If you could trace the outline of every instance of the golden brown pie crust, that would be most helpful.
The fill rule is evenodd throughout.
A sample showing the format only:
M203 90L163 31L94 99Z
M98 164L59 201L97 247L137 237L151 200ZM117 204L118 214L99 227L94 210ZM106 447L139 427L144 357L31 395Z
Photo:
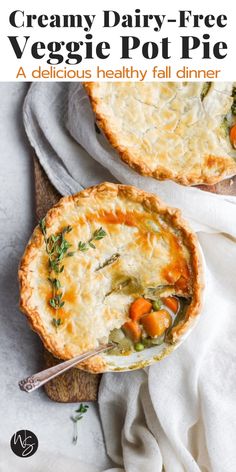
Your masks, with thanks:
M192 301L188 308L184 321L181 321L177 327L172 329L171 336L171 343L178 343L182 337L191 327L195 320L200 314L202 300L203 280L201 256L199 252L197 238L183 219L179 210L167 206L161 202L157 196L145 192L134 187L109 183L105 183L89 188L75 195L62 198L46 215L46 225L49 232L51 228L55 228L55 224L62 216L67 214L68 208L84 199L90 204L92 198L104 203L111 200L115 203L119 197L125 204L131 202L140 204L145 210L160 217L165 219L172 228L180 234L184 245L190 254ZM58 343L56 331L49 331L47 322L43 321L43 313L32 302L34 287L32 287L32 265L36 259L40 251L44 250L44 241L42 233L37 225L27 246L19 267L20 297L20 307L26 316L33 330L37 332L46 348L55 356L61 359L68 359L75 355L71 352L69 344L65 345ZM101 356L97 356L92 359L80 364L80 368L93 373L103 372L107 370L106 360Z
M213 185L228 177L233 176L236 172L236 162L234 158L229 156L221 147L222 155L215 155L211 153L205 154L201 161L201 170L199 175L199 165L196 171L193 169L186 173L179 170L174 170L173 164L169 165L162 160L153 170L147 162L145 150L141 149L137 151L129 145L122 141L122 131L116 130L112 124L109 113L104 113L103 102L102 98L98 95L96 89L97 83L92 82L84 83L85 89L89 97L96 119L97 124L113 147L117 152L122 160L141 175L145 176L152 177L158 180L165 180L169 179L186 186L193 185ZM206 123L206 130L210 125ZM166 147L168 147L168 140L166 140ZM229 136L226 140L229 145ZM115 83L116 88L120 83ZM173 155L173 162L176 159ZM130 92L127 89L127 94ZM141 83L140 86L145 85ZM132 115L130 119L132 122ZM182 137L184 141L185 136Z

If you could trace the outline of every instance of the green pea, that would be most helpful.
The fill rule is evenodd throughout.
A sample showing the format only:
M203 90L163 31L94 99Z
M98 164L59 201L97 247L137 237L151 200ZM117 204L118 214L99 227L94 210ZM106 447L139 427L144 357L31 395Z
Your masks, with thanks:
M138 351L138 352L143 350L144 349L144 345L141 343L136 343L135 346L134 345L136 351Z
M157 311L160 310L161 306L161 302L158 300L156 300L152 302L153 308L156 312Z

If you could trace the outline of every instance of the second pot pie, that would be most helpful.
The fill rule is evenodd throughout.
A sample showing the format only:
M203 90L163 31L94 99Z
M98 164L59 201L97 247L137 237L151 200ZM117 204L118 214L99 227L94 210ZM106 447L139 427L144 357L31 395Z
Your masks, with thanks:
M236 89L232 82L221 83L181 82L119 82L93 82L84 84L96 116L97 124L124 161L142 175L150 176L160 180L170 179L185 185L208 184L214 184L236 173Z
M182 219L179 211L165 206L156 196L129 186L104 183L60 200L48 213L36 228L23 256L19 271L21 294L21 307L33 328L40 336L46 348L59 358L67 359L98 346L99 342L106 343L109 338L118 345L113 354L122 356L163 343L174 346L192 326L200 311L202 295L202 266L196 237ZM111 370L107 355L99 355L85 362L81 367L91 372L100 372ZM154 357L148 360L145 365L154 361Z

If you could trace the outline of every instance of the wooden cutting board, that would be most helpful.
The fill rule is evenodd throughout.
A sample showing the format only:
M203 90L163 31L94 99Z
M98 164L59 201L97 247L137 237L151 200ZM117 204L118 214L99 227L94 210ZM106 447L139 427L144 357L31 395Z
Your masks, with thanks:
M80 369L71 369L71 370L49 382L44 387L47 395L52 400L58 402L71 402L92 401L96 401L101 375L90 374L79 370ZM36 216L38 221L45 216L46 212L58 201L61 196L55 189L50 182L35 155L34 160L35 188L36 202ZM228 179L214 186L198 186L203 190L221 194L236 195L236 175L234 178ZM52 366L61 361L54 358L46 349L44 353L45 368Z

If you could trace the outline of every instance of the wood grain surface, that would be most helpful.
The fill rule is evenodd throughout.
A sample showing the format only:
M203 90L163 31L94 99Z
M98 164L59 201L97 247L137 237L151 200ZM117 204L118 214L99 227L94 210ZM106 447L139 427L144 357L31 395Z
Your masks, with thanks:
M51 400L64 403L86 401L96 401L97 399L98 388L101 376L84 372L78 369L73 368L60 376L47 383L44 387L46 393ZM35 192L36 210L36 216L38 221L45 216L46 212L58 201L61 196L51 184L35 156L34 159ZM45 350L44 354L45 368L50 367L60 362L60 361L52 356L52 354Z
M197 187L203 190L206 191L213 193L224 195L228 195L235 196L236 194L236 176L230 178L211 186L200 185Z
M44 387L47 394L50 399L59 402L69 402L92 401L96 401L101 375L90 374L79 370L80 369L71 369L71 370L49 382ZM37 220L41 219L52 206L58 201L61 196L55 189L50 182L35 156L34 159L35 186L36 206L36 214ZM236 176L212 186L199 186L202 190L220 194L236 195ZM45 350L44 356L45 362L45 368L50 367L61 361L54 358L50 353Z

